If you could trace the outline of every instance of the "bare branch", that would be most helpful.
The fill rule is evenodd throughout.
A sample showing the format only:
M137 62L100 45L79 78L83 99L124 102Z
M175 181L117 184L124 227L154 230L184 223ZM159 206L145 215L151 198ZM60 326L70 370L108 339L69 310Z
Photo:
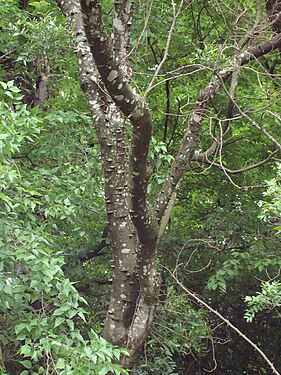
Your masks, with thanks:
M203 118L204 120L205 111L211 100L221 87L223 83L229 79L237 66L241 66L255 59L264 55L281 46L281 35L277 35L270 40L268 40L258 45L249 48L245 51L237 53L231 60L231 66L225 66L225 68L218 69L212 77L210 82L204 89L200 90L196 104L190 116L186 132L185 133L178 153L171 166L164 186L159 195L156 205L156 209L158 220L161 218L172 195L178 183L189 167L188 165L193 156L196 149L197 141Z
M221 164L205 159L206 158L199 160L201 159L196 158L197 161L201 161L205 163L209 164L223 170L228 173L231 174L237 174L244 173L248 171L259 167L271 161L274 157L279 151L279 149L276 149L275 151L271 153L268 157L258 162L247 167L241 168L236 170L232 170L228 168L224 167L223 168Z
M158 66L151 81L150 82L144 94L144 98L146 98L159 74L163 65L165 62L168 56L168 54L173 32L175 27L176 21L181 11L183 4L183 0L181 0L178 11L176 13L175 5L176 5L173 0L172 0L173 14L173 19L169 30L167 39L164 53L163 57Z
M256 122L243 111L242 111L240 107L237 103L231 96L224 83L225 82L222 82L222 86L223 86L225 92L229 98L233 103L235 107L242 117L246 119L249 123L261 133L272 143L281 151L281 144L272 136L264 129L262 125L260 125Z
M240 47L238 48L243 48L250 40L253 36L257 34L258 28L260 24L261 20L262 12L262 0L256 0L256 16L255 20L254 25L251 31L247 33L246 34L240 41L238 45Z
M247 336L243 333L227 319L223 316L217 311L215 310L208 304L200 298L194 293L187 289L179 280L175 274L175 272L173 273L169 271L171 275L175 281L187 295L197 302L200 305L204 307L222 320L225 324L233 330L249 344L259 353L269 366L274 374L276 375L280 375L280 374L277 370L274 365L269 359L265 353Z
M126 55L126 59L130 58L129 57L133 52L133 51L137 49L140 44L145 33L147 28L148 23L150 18L153 2L153 0L151 0L149 8L147 14L145 18L144 25L143 29L137 41L134 45L130 52Z
M238 82L238 77L242 68L239 66L237 66L233 72L231 79L230 90L229 92L232 99L230 99L228 104L226 116L227 118L220 128L220 135L213 137L215 139L211 146L210 145L209 149L202 153L198 154L197 153L195 157L197 161L197 159L206 160L208 161L211 157L215 155L218 149L223 147L223 137L227 132L231 122L233 119L233 112L234 106L233 101L235 98L236 94L236 90Z
M16 49L14 49L0 56L0 60L1 60L12 54L16 52Z
M108 226L107 224L104 228L102 235L102 240L97 244L93 250L84 255L79 258L81 262L84 262L89 260L93 258L104 254L100 252L106 247L107 243L106 239L108 236Z
M231 82L229 91L231 99L229 101L226 115L227 119L223 124L221 133L220 138L222 138L227 131L229 127L232 120L234 107L233 101L236 95L236 89L238 82L238 78L240 74L241 70L241 65L237 65L234 70L232 74ZM260 24L261 20L262 10L262 0L256 0L256 16L255 20L254 25L251 31L247 32L246 35L242 38L238 44L238 48L239 50L245 46L250 40L253 35L257 34L258 28ZM208 150L196 156L197 157L205 159L206 161L217 152L218 147L222 147L219 142L219 137L216 135L215 140Z

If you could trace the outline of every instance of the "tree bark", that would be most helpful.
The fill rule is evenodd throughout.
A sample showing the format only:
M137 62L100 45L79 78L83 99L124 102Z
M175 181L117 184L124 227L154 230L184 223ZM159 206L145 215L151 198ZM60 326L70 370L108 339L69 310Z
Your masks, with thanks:
M44 108L46 101L48 98L48 85L47 87L49 72L50 74L50 68L49 66L47 57L42 54L38 54L35 60L33 65L36 76L36 85L35 98L32 106L36 106L42 109Z
M103 163L105 200L113 260L112 291L107 315L104 326L104 337L114 344L131 349L131 357L123 359L122 366L127 367L133 367L146 338L152 320L158 293L159 283L155 283L156 269L154 263L150 265L150 257L155 254L156 246L156 233L154 242L145 237L145 230L147 226L137 199L131 199L132 195L141 197L146 188L138 173L144 176L146 172L146 164L140 156L145 152L147 157L149 139L151 130L146 135L146 143L144 147L141 143L136 141L141 133L136 122L131 149L135 150L128 157L128 144L124 116L102 89L103 83L91 53L85 31L78 1L71 0L57 2L65 15L71 22L74 33L74 40L77 51L81 82L96 129L99 141ZM116 17L114 22L115 28L114 36L116 40L114 54L120 65L126 54L129 37L128 28L120 27L122 21L130 24L130 1L115 2ZM130 68L124 60L121 74L129 76ZM132 222L139 224L138 232ZM142 256L145 251L146 259L142 262ZM140 232L142 241L138 237ZM145 198L142 203L146 204Z

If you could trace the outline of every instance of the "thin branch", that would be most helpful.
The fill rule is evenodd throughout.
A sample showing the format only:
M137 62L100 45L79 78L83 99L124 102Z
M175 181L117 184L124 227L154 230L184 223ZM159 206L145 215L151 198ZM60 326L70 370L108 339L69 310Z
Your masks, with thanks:
M135 51L141 43L142 39L144 35L150 18L153 2L153 0L151 0L151 1L147 14L145 18L144 25L143 29L137 41L134 45L130 52L126 55L125 59L128 60L129 56L133 53L134 49Z
M239 49L240 48L243 48L250 40L253 36L257 34L258 28L260 24L262 15L262 0L256 0L256 16L255 20L254 25L251 31L246 34L240 41L238 44Z
M165 118L164 127L163 142L166 143L167 134L169 121L170 117L170 82L168 81L166 81L165 89L166 93L166 103Z
M158 220L161 218L172 195L176 188L178 183L188 169L190 160L192 159L196 149L199 132L201 127L201 123L205 116L205 111L211 100L216 94L224 83L230 78L237 66L245 64L264 55L281 46L281 35L278 35L258 45L248 48L246 51L240 52L233 56L230 60L231 64L225 65L225 67L216 70L213 75L209 84L199 92L198 98L195 107L190 116L186 132L184 134L180 148L169 170L168 175L162 190L160 192L157 200L155 209L157 214Z
M225 123L223 124L221 138L227 132L231 122L233 118L233 113L234 107L233 100L235 99L238 80L241 70L241 65L237 65L234 70L232 74L231 82L230 86L230 90L229 90L231 98L229 101L226 115L227 119ZM238 44L239 51L248 43L251 38L251 36L257 33L257 30L261 21L262 5L262 0L256 0L256 16L255 20L254 25L251 31L246 34L240 41ZM209 148L209 149L199 155L199 157L203 157L207 160L217 152L218 147L222 147L218 141L218 137L215 137L215 141L213 143Z
M11 54L17 51L15 50L17 49L14 49L0 56L0 60L4 59L5 58Z
M171 275L175 281L181 288L183 290L193 299L200 305L204 307L208 310L210 311L220 319L228 326L233 330L249 344L259 353L269 366L274 374L276 375L280 375L280 374L277 370L274 365L269 359L265 353L249 338L243 333L227 319L205 302L201 299L194 293L187 289L179 280L175 275L176 271L173 273L169 271Z
M207 70L211 71L212 70L208 67L200 64L195 64L192 66L197 68L196 69L192 71L184 73L179 74L174 76L172 76L165 78L162 80L155 83L151 88L151 90L160 85L168 81L183 77L185 77L201 71ZM176 71L177 71L185 68L186 67L182 67L175 70ZM173 74L169 72L164 75Z
M273 152L266 158L261 161L247 167L241 168L236 170L232 170L228 168L224 167L222 168L222 165L206 159L202 160L201 161L205 163L210 164L220 169L223 169L228 173L231 174L238 174L243 173L248 171L259 167L271 161L274 157L279 151L279 149L277 149ZM201 160L196 158L196 161L200 161Z
M146 98L159 74L163 65L167 59L170 45L171 44L172 34L174 30L177 19L181 11L183 4L183 0L181 0L178 11L176 13L175 5L176 5L173 0L171 0L173 9L173 19L169 30L167 39L164 53L163 57L158 66L151 81L150 82L143 96Z
M81 262L84 262L89 260L93 258L104 254L100 252L107 246L107 243L106 239L108 236L108 226L107 224L104 228L102 235L102 239L103 238L95 247L92 251L87 253L79 258Z
M237 110L243 118L244 118L255 128L261 133L272 143L281 151L281 144L272 136L264 129L262 125L260 125L256 122L244 112L242 111L240 107L237 103L231 96L224 83L223 81L222 84L222 85L225 92L229 98L233 103Z
M274 117L281 123L281 117L278 115L268 110L265 112L268 113L272 115Z
M211 136L214 138L214 142L212 144L209 148L209 149L202 153L196 155L196 160L199 156L202 160L206 160L208 161L211 157L215 155L218 149L223 147L223 136L226 134L233 119L233 112L234 106L233 101L235 98L236 94L236 90L238 82L238 79L241 69L240 65L236 67L232 74L230 88L229 92L232 99L230 100L229 101L226 115L227 119L226 120L220 128L220 136Z

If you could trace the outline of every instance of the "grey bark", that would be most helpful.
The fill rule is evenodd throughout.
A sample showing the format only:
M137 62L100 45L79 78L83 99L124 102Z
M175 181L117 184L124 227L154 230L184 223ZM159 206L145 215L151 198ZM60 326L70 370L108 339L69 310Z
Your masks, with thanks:
M124 116L110 98L106 96L101 88L103 84L90 50L83 23L79 2L72 0L67 1L58 1L59 6L72 25L75 46L77 51L81 82L96 129L98 135L103 163L105 184L104 186L106 207L113 260L112 292L104 329L104 337L115 344L131 349L132 354L130 359L124 359L122 364L126 367L132 367L147 335L148 328L151 323L154 310L153 301L157 301L158 282L155 289L154 273L156 273L154 263L150 264L149 259L151 255L150 249L155 248L156 240L147 250L145 244L146 240L144 233L142 244L132 222L140 222L140 234L143 226L142 211L131 197L141 191L146 191L146 186L139 184L138 169L143 167L140 159L134 160L132 154L141 155L144 149L147 153L148 147L139 149L132 140L132 147L133 151L129 161L126 129ZM129 77L130 69L125 59L129 37L128 28L120 27L121 22L130 23L131 12L128 0L121 3L116 3L116 16L114 22L114 36L116 40L114 54L123 76ZM139 255L146 250L147 256L145 262L140 262L141 257L137 254L137 247ZM138 138L139 129L136 129L136 133L133 137L134 140ZM145 143L148 144L150 132ZM147 274L151 275L148 282ZM145 175L145 170L141 173Z

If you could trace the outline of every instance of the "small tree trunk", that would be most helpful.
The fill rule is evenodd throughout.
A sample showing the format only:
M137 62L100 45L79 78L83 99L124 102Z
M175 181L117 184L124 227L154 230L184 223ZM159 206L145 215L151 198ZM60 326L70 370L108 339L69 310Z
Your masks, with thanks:
M41 54L38 54L34 62L34 68L36 76L36 86L35 97L33 105L43 109L48 98L48 85L47 87L49 72L50 74L50 69L47 58Z

